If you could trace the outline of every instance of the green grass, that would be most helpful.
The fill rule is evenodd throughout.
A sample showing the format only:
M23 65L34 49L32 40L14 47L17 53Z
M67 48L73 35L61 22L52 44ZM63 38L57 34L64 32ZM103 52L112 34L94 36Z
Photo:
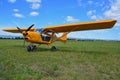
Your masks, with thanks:
M114 42L108 41L110 42L102 41L69 41L66 43L57 42L51 45L53 45L57 47L57 51L53 52L45 45L41 45L33 52L27 52L26 47L23 47L23 41L21 40L0 40L0 80L120 80L120 42Z

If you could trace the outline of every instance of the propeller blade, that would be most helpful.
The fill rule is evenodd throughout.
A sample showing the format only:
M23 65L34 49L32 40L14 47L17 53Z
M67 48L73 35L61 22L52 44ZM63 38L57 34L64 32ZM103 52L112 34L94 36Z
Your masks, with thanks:
M29 31L34 25L33 23L26 31Z
M17 28L21 34L23 31L23 30L18 27Z

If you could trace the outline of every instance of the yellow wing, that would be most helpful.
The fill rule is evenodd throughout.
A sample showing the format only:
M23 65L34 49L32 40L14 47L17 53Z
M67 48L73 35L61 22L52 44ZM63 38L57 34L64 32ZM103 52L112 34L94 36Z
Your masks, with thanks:
M20 33L20 31L16 28L6 28L8 29L3 29L3 31L15 33ZM22 31L26 31L28 29L26 28L22 28ZM36 28L32 28L28 31L34 31L35 29Z
M56 26L49 26L43 29L46 31L52 31L57 33L62 32L68 32L77 31L90 30L103 29L112 28L116 22L116 20L103 20L99 21L91 22L87 22L72 24L68 24ZM6 28L8 29L3 29L3 31L15 33L19 33L19 30L16 28ZM26 28L22 28L22 31L26 31L28 29ZM32 28L28 31L34 31L35 29L36 28Z
M68 24L56 26L50 26L43 29L45 30L52 31L57 33L62 32L66 32L77 31L90 30L104 29L108 28L112 28L116 22L116 20L102 20L98 21L92 22L87 22L72 24Z

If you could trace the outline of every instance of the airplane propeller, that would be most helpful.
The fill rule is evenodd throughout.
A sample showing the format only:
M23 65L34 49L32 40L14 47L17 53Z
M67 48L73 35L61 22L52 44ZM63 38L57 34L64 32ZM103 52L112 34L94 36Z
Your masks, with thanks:
M23 32L23 30L21 28L17 27L17 28L21 34L22 33L24 36L28 35L27 31L29 31L34 25L33 23L31 26L27 28L27 30ZM23 36L24 41L23 45L25 46L25 38Z
M25 32L29 31L34 25L33 23L29 28L28 26L28 28ZM18 27L17 28L21 34L23 31L23 30Z
M34 25L33 23L26 31L29 31Z
M23 30L18 27L17 28L21 34L23 31Z

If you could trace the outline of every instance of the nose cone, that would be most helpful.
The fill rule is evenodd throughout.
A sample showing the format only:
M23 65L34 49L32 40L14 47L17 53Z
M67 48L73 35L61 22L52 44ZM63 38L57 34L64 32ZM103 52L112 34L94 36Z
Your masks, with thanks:
M27 36L29 34L25 31L24 31L21 33L25 36Z
M22 33L24 37L24 38L26 41L30 41L30 34L29 36L28 32L24 31Z

